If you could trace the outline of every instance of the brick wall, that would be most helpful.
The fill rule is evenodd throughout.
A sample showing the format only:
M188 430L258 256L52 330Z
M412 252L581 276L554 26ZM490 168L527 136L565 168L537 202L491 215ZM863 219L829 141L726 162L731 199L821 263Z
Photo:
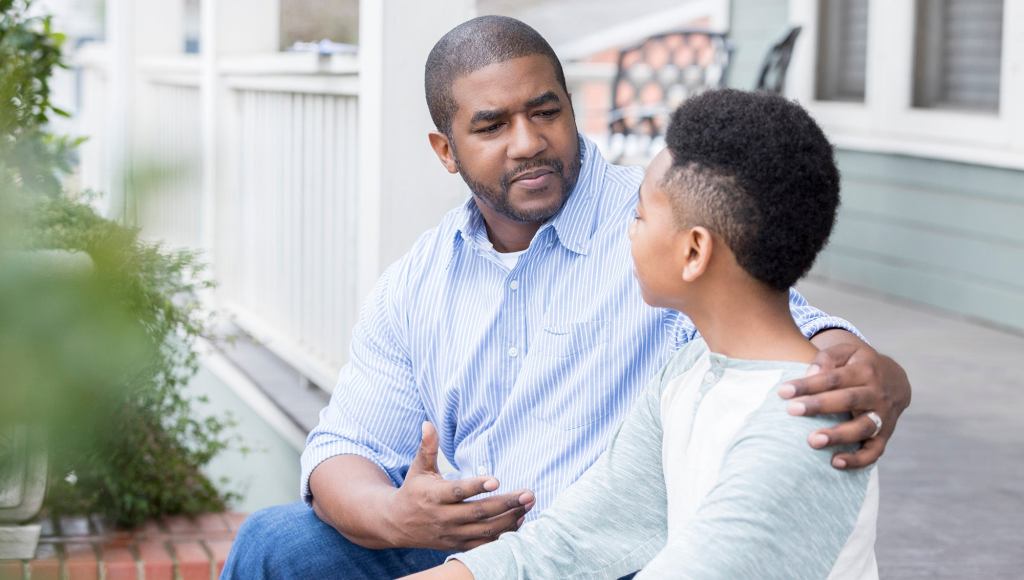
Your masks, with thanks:
M134 531L115 530L98 518L65 518L43 521L43 533L35 560L0 560L0 580L30 579L105 580L135 579L156 580L210 580L218 577L237 531L246 515L237 513L203 514L195 519L178 516L148 523Z

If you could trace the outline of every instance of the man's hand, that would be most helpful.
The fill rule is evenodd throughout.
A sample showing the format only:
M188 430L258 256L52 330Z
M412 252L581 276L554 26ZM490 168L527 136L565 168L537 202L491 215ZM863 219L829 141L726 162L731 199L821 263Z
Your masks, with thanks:
M871 465L880 458L900 416L910 403L910 386L905 373L892 359L878 354L874 349L844 331L835 331L847 336L842 341L821 348L807 376L783 385L779 391L780 396L791 401L788 410L791 415L811 415L852 412L854 418L830 429L824 429L812 432L807 440L813 448L844 444L862 443L862 447L854 453L836 453L831 462L836 469L857 468ZM876 425L866 413L874 411L882 421L882 429L875 436Z
M395 491L385 516L392 531L392 542L395 546L449 550L466 550L490 542L502 533L518 529L525 515L535 504L534 493L524 490L474 501L465 501L473 496L496 490L500 484L494 477L481 477L451 481L444 480L437 469L438 441L437 433L432 423L424 422L421 446L410 467L402 486Z

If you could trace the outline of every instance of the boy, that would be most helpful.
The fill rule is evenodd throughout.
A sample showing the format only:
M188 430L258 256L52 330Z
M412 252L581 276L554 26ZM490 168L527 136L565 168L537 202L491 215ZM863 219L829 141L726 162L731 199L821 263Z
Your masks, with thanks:
M878 500L876 469L837 471L829 467L827 451L807 448L806 433L844 418L835 416L793 419L777 394L781 384L804 375L817 351L795 326L787 305L787 289L808 271L832 230L839 201L839 177L830 143L801 107L776 96L726 90L707 93L685 103L674 115L667 136L667 147L650 165L640 190L635 219L630 231L636 276L648 304L683 311L703 336L680 350L641 396L603 456L538 519L475 550L453 556L447 563L416 578L592 577L613 579L642 568L637 578L877 578L874 545Z

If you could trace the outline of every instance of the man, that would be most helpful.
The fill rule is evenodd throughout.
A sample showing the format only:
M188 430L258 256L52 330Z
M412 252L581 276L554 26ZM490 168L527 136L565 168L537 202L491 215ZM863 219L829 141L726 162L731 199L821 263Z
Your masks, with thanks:
M549 45L531 28L514 19L490 16L471 20L448 32L433 48L426 64L426 96L436 129L428 139L446 170L460 174L473 194L465 206L452 211L382 275L354 330L350 359L303 455L303 499L307 502L258 512L243 526L225 568L225 577L316 577L331 573L348 578L395 577L437 565L448 553L484 544L542 510L595 461L643 385L672 352L696 336L692 323L678 312L645 306L632 273L627 231L643 170L608 165L594 145L578 136L561 66ZM785 391L793 414L854 412L853 421L808 435L813 447L865 441L859 452L836 454L835 468L858 468L876 461L911 393L901 368L860 341L845 321L823 315L793 291L790 308L802 332L822 351L816 362L823 372L797 381ZM435 466L439 447L458 471L445 480Z

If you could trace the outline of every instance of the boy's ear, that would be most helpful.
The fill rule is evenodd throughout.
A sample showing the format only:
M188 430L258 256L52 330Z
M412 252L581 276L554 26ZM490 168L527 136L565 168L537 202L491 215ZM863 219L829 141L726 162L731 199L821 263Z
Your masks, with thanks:
M710 231L701 226L696 226L683 232L682 247L682 259L683 263L681 275L685 282L694 282L707 271L713 249L714 242Z
M455 161L454 150L447 136L440 132L432 131L427 135L432 148L444 167L448 172L453 174L458 173L457 165Z

